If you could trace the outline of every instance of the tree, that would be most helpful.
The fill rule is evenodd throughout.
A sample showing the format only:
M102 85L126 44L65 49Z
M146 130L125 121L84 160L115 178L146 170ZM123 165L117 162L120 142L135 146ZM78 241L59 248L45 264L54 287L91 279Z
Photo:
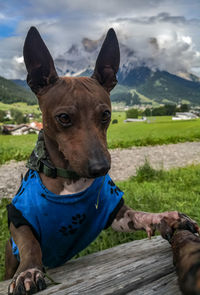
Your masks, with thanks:
M167 104L163 106L161 106L157 108L152 109L152 116L170 116L175 115L176 109L176 105L174 104Z
M188 112L189 110L189 104L181 104L180 108L179 109L180 112Z
M29 120L27 116L25 115L24 117L24 115L20 110L16 109L12 109L10 110L11 114L11 115L15 123L18 124L27 123Z
M147 116L151 116L152 114L152 109L148 108L146 108L143 113L142 115Z
M176 111L176 104L167 104L164 106L165 108L166 115L171 116L171 115L175 115Z
M127 110L126 113L126 118L138 118L138 109L134 108Z
M152 109L152 116L165 116L166 115L166 111L164 107L162 107L164 106Z
M4 121L6 116L6 112L2 110L0 110L0 122L3 122Z

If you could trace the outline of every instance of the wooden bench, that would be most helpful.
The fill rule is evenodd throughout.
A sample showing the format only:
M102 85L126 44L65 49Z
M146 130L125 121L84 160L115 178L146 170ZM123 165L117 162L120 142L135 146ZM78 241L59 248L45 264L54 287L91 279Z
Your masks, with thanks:
M47 279L48 288L40 293L42 295L48 295L52 294L57 295L95 295L97 294L102 295L107 294L122 295L126 294L131 295L182 295L178 287L177 280L172 261L172 253L169 244L160 237L156 237L151 240L145 239L128 243L109 249L74 260L69 261L65 265L48 271L48 273L55 281L61 283L57 285L50 285ZM0 295L7 295L8 281L0 282Z

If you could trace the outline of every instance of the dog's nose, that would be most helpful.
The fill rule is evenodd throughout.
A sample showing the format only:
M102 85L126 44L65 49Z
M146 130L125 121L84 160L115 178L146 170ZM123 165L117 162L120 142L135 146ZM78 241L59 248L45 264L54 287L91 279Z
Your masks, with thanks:
M104 160L100 162L98 162L94 161L89 163L88 170L90 177L95 178L101 176L106 175L110 168L110 164L109 161L105 160Z

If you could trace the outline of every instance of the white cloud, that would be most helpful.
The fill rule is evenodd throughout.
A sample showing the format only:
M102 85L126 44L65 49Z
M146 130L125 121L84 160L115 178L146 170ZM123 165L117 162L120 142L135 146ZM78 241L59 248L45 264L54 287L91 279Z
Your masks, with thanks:
M16 62L20 64L24 63L24 59L22 55L21 57L14 57L14 59Z
M0 20L10 22L10 17L18 21L15 32L15 36L0 40L0 74L9 78L25 77L25 68L21 62L16 57L21 57L24 40L29 27L33 25L38 28L48 47L54 58L63 53L74 43L80 42L83 37L87 37L93 39L99 39L111 26L115 28L118 34L119 40L136 51L138 59L152 60L153 66L158 66L162 69L174 71L179 70L188 70L199 67L199 56L200 46L199 29L200 19L198 15L200 4L199 0L182 1L166 0L109 0L111 1L103 0L100 2L88 0L59 0L55 1L43 0L21 0L19 5L19 0L13 0L12 5L7 2L0 2ZM156 40L157 44L149 42L150 38Z

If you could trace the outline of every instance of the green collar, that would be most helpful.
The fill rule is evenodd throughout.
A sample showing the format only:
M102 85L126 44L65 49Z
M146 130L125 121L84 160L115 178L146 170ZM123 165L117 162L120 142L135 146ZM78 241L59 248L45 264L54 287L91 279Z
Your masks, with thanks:
M72 179L78 179L80 178L76 172L61 168L55 167L51 161L45 146L44 137L44 133L42 129L39 133L37 142L36 143L35 147L26 165L27 168L34 170L38 172L43 172L46 176L50 177L55 178L58 176L65 178Z

